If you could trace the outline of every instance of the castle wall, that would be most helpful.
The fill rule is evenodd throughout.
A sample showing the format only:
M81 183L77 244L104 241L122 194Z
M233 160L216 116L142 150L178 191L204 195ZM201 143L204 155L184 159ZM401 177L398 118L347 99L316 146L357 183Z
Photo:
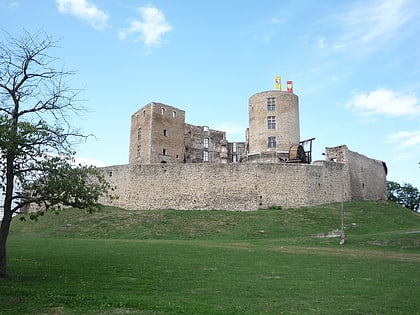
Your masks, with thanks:
M385 163L376 159L372 159L356 152L351 151L344 145L331 148L326 148L326 156L328 160L333 160L340 163L344 163L349 177L349 192L351 200L380 200L387 199L386 182L387 169Z
M271 206L280 206L286 208L309 206L345 200L383 200L387 199L386 186L386 164L351 151L344 145L326 149L326 161L317 161L312 164L290 163L289 149L291 144L298 144L300 140L298 96L290 92L278 91L266 91L252 95L249 99L249 127L246 132L246 142L228 143L225 132L210 129L207 127L185 124L185 112L174 107L159 103L150 103L134 114L131 119L129 164L102 168L105 175L112 185L116 187L115 193L119 198L115 200L102 200L103 203L134 210L140 209L221 210L254 210ZM243 161L249 163L228 163Z
M115 194L120 197L116 201L102 200L106 204L113 205L133 210L140 209L151 209L210 210L214 209L223 210L254 210L275 205L287 208L316 205L325 203L342 201L343 195L343 189L348 189L344 165L340 163L325 162L318 165L298 164L288 164L236 163L222 164L196 163L174 164L124 165L106 167L102 169L106 177L116 188Z

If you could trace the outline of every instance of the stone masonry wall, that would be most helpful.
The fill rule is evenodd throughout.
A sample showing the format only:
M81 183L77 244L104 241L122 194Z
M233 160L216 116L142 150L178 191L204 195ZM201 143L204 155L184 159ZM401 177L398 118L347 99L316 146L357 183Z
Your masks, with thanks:
M347 189L347 178L344 173L344 164L332 162L325 162L317 165L299 164L265 164L241 163L219 164L202 163L178 164L121 165L102 168L106 177L116 188L115 194L120 197L116 201L102 200L106 204L113 205L133 210L142 209L219 210L255 210L275 205L287 208L316 205L325 203L342 201L343 195L343 189Z
M208 158L207 162L214 163L221 163L223 153L222 146L227 144L226 138L226 134L224 131L220 131L208 128L208 127L185 124L185 163L202 163L204 160L203 154L205 150L208 154L207 158ZM227 156L225 152L225 161ZM206 138L207 143L204 142Z
M326 148L326 155L328 160L335 160L336 162L344 164L349 178L349 188L347 193L349 193L352 200L387 200L386 179L387 172L385 162L367 157L359 153L349 150L346 145L336 147L330 148Z

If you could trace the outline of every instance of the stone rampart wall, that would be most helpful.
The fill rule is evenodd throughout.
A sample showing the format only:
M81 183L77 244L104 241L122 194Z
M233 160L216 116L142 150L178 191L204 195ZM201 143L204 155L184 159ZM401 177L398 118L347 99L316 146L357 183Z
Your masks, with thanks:
M345 168L342 163L324 162L315 165L301 164L281 164L241 163L219 164L202 163L188 164L161 164L112 166L103 168L106 177L116 188L115 194L120 197L116 200L103 202L105 203L133 210L142 209L170 209L191 210L195 209L204 210L255 210L272 206L280 206L284 208L307 206L340 201L344 198L348 198L342 192L348 188L348 177L344 172Z
M386 182L386 175L387 171L386 164L382 161L370 158L359 153L348 150L347 146L344 145L326 149L327 160L335 160L340 163L344 163L349 177L349 189L347 193L350 194L350 200L383 200L387 199Z
M116 188L115 193L119 198L115 200L102 200L103 203L133 210L150 209L209 210L255 210L272 206L280 206L284 208L293 208L334 202L354 200L386 200L386 164L349 150L345 145L326 149L326 161L316 161L312 164L286 163L199 163L122 165L102 168L106 177Z

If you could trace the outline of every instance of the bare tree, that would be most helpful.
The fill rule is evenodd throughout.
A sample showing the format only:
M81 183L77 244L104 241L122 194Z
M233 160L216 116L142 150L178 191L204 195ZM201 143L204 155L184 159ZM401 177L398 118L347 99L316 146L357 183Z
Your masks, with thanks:
M4 213L0 229L0 277L5 277L7 264L6 244L13 215L30 206L42 210L67 206L92 209L99 206L98 201L100 196L107 193L110 187L98 170L92 167L74 165L74 148L79 142L87 137L78 130L73 128L69 118L79 114L84 110L77 98L79 90L70 88L66 80L75 73L57 69L58 59L50 56L47 52L56 47L56 40L41 31L31 34L25 31L22 37L16 38L6 33L4 42L0 42L0 180L4 196L3 207ZM37 213L30 217L36 219Z

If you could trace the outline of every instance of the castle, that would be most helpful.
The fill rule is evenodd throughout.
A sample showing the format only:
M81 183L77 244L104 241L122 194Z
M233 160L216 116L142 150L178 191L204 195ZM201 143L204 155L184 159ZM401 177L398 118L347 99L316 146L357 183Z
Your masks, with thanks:
M166 104L153 102L146 105L131 116L129 155L129 164L101 168L109 182L116 187L117 200L102 200L106 204L132 209L229 210L254 210L271 206L292 207L309 206L333 202L355 200L377 200L386 199L386 164L351 151L344 145L325 149L325 160L312 162L312 139L302 141L300 137L298 96L289 88L288 91L272 90L254 94L249 99L249 126L246 130L246 139L242 142L229 142L224 131L211 129L207 126L195 126L185 122L185 111Z

